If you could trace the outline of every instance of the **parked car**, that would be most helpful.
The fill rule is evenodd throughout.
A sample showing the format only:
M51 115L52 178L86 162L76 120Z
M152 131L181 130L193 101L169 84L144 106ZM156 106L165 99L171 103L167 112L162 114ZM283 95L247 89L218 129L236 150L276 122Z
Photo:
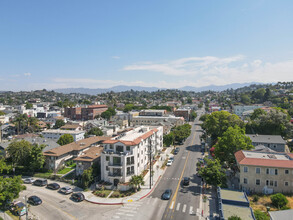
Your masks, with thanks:
M42 204L42 200L37 196L30 196L27 201L29 203L33 205L38 205Z
M173 153L175 155L177 155L179 153L180 149L181 148L176 147Z
M31 184L35 181L34 178L27 178L23 180L23 183L27 184Z
M26 214L27 210L25 204L20 201L15 201L17 202L14 202L11 204L10 211L14 214L18 216L21 216Z
M169 189L165 190L165 191L162 195L162 199L165 200L169 200L171 197L172 193L172 189Z
M59 192L63 193L64 194L69 194L73 192L73 191L69 186L65 186L65 187L60 188Z
M183 182L183 186L188 186L190 182L190 178L188 177L184 177L183 180L182 184Z
M71 196L72 200L77 201L75 202L80 202L84 200L85 198L83 194L81 193L73 193Z
M170 161L174 162L174 157L170 157L169 160L172 160Z
M61 187L60 186L58 183L51 183L47 185L47 187L48 189L57 190Z
M173 165L172 164L172 160L168 160L166 165L169 166Z
M49 182L45 179L38 179L34 181L33 184L33 185L40 186L46 186L48 183Z

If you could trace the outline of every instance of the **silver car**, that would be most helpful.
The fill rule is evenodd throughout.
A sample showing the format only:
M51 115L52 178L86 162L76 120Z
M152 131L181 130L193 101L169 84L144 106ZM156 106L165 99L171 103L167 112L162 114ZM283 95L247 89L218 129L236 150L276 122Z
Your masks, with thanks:
M27 178L22 181L26 184L31 184L36 180L32 178Z
M63 193L64 194L69 194L73 192L72 188L68 187L70 186L67 186L60 188L59 192Z

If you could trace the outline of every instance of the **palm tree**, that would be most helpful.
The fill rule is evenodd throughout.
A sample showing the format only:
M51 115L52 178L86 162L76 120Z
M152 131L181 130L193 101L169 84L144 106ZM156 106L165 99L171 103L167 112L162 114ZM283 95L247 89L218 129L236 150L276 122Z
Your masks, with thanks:
M140 189L140 185L144 185L144 183L143 176L141 175L135 175L131 177L130 184L130 186L131 184L134 188L136 192L139 187Z

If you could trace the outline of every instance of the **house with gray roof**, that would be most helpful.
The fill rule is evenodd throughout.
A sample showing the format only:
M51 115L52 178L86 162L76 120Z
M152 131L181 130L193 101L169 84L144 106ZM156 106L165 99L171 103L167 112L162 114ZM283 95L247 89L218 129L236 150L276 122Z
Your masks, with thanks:
M262 145L271 149L278 152L287 152L287 150L286 141L279 135L266 135L250 134L246 134L252 141L252 145L255 146Z

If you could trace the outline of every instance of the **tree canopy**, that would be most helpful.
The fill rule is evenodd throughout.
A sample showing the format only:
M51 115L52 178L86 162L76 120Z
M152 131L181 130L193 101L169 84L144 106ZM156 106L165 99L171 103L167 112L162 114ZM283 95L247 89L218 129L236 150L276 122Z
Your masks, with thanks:
M174 134L175 133L171 132L168 134L163 136L163 140L164 146L167 146L168 147L173 144L175 139Z
M226 184L226 176L224 168L223 170L222 168L219 160L215 159L216 160L210 160L212 159L205 158L205 163L206 163L205 167L201 168L199 171L200 176L202 177L207 184L215 186L225 186Z
M189 137L191 133L191 124L190 126L187 122L186 124L179 126L174 127L171 132L172 132L174 136L174 140L178 143L182 143L185 139Z
M58 129L63 126L65 125L65 124L64 120L60 119L57 119L54 126L53 127L54 129Z
M58 140L57 143L62 146L70 143L74 142L74 139L72 135L68 134L66 134L62 135Z
M249 150L255 147L251 144L251 139L245 135L245 130L237 126L234 127L230 127L223 133L222 137L218 137L218 142L214 145L215 149L215 155L218 160L222 163L226 162L228 166L232 168L235 167L235 158L234 153L240 150Z
M85 137L88 137L89 135L102 136L103 135L103 131L99 128L97 127L93 127L95 128L91 128L85 135Z

